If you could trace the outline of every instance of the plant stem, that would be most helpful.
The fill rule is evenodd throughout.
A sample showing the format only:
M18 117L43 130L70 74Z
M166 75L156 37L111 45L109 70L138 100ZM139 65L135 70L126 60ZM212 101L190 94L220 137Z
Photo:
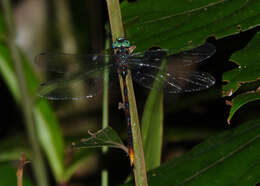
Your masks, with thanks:
M17 181L17 186L23 186L23 170L26 163L26 159L25 154L22 154L20 158L20 164L16 173Z
M102 119L102 129L108 127L108 110L109 112L108 105L108 90L109 76L109 72L107 68L104 73L104 85L103 98L103 102ZM108 186L108 171L105 169L103 169L101 175L101 186ZM108 147L106 146L104 147L102 147L102 154L105 155L107 153L108 149ZM106 39L106 44L105 48L109 48L109 43L110 45L109 39ZM108 63L109 61L108 59L104 59L107 60L104 62Z
M20 91L20 105L22 108L23 113L27 131L32 150L32 160L33 170L36 178L37 184L35 185L42 186L48 186L48 181L47 177L46 170L38 141L33 114L33 108L31 96L30 96L28 91L25 77L23 63L19 51L16 46L14 41L15 39L15 31L12 16L11 9L10 0L2 0L2 5L6 23L8 31L8 44L11 51L12 58L14 63L15 72L17 77L18 84Z
M110 24L111 29L112 33L112 39L114 42L117 38L121 37L124 37L124 30L123 26L121 13L120 8L120 4L118 0L106 0L108 9Z
M142 141L139 123L138 115L135 98L132 82L131 73L130 70L126 78L126 81L128 92L130 111L131 123L132 131L133 143L135 159L134 162L134 167L133 172L134 170L135 184L138 186L147 186L147 178L145 164L143 149ZM107 4L108 8L110 24L111 28L113 41L115 40L119 37L124 37L124 31L121 14L119 1L117 0L107 0ZM122 79L120 75L120 81L121 93L124 100L124 95Z
M138 116L137 108L135 98L134 91L132 83L131 74L129 70L129 74L126 79L128 91L129 98L130 112L131 119L132 123L131 127L132 127L133 144L134 150L135 160L133 169L134 173L135 180L136 186L146 186L148 185L147 180L146 169L144 155L143 147L139 121ZM122 87L121 90L122 92Z

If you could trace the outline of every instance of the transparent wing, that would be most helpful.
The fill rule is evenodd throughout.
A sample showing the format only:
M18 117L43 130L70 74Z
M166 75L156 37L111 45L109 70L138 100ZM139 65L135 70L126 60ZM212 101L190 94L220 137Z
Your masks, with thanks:
M178 75L174 74L175 75L167 73L166 77L166 81L164 87L165 91L169 93L178 93L187 92L200 91L208 88L214 85L215 83L215 79L211 74L204 72L195 71L191 72L178 72Z
M108 64L105 66L103 66L99 68L95 68L87 71L82 70L70 75L71 76L64 76L64 77L45 82L41 84L37 91L38 95L45 98L52 100L75 100L84 98L89 99L93 98L94 96L102 91L103 85L103 79L104 71L107 70L113 69L113 64Z
M205 43L205 44L193 49L175 54L168 57L168 64L173 63L176 65L188 66L191 65L202 62L207 59L211 57L216 51L216 50L215 46L209 43Z
M188 66L202 62L207 59L211 57L216 51L216 50L215 46L209 43L206 43L196 48L186 51L181 52L173 55L167 56L168 65L181 66ZM168 50L157 48L159 49L152 49L148 50L143 53L139 52L137 53L133 53L129 58L129 63L142 63L142 65L147 66L153 66L157 67L161 66L159 62L165 57L166 57L167 53Z
M109 60L113 59L113 55L108 55L108 51L104 51L100 53L95 53L83 55L74 54L58 53L42 53L36 56L34 61L36 65L40 66L40 67L46 71L54 72L60 74L69 73L73 73L77 71L81 70L84 68L90 70L88 69L98 68L104 66L105 66L105 60Z

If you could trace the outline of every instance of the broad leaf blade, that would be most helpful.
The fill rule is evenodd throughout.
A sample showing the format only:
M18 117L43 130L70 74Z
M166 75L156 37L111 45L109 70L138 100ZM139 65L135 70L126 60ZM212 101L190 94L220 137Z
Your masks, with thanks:
M259 47L260 39L260 32L258 32L248 44L245 48L235 53L231 56L231 60L235 62L238 66L238 67L230 71L224 73L223 78L227 83L223 88L223 96L230 96L236 92L243 83L245 87L247 83L259 80L260 76L260 45ZM258 92L250 92L248 93L241 94L235 97L232 101L230 113L228 118L228 122L229 122L238 109L249 102L259 100L260 96Z
M124 2L122 6L122 13L126 31L127 38L134 42L139 47L135 50L144 50L153 46L158 46L162 48L175 49L169 52L174 53L183 50L193 48L203 43L208 36L215 36L217 39L220 38L247 30L259 25L260 21L259 10L260 12L260 1L236 0L231 1L205 0L194 1L170 0L161 1L153 0L144 0L133 3Z
M259 46L260 40L260 33L259 31L247 45L246 47L239 51L235 53L231 56L231 60L235 62L238 66L238 68L236 68L230 71L224 73L223 77L223 81L226 81L227 83L228 84L223 87L223 95L227 95L229 96L235 93L241 85L241 84L258 80L260 77L260 44Z
M237 128L226 131L215 137L210 138L203 143L198 145L189 152L185 154L180 158L171 160L156 169L149 172L149 186L163 186L167 185L178 186L182 185L189 186L199 186L204 185L217 186L221 185L248 186L252 186L260 181L260 120L256 120L245 123ZM124 185L131 185L130 183Z
M230 121L235 113L237 112L239 108L240 108L244 105L248 103L253 101L260 100L260 92L250 92L242 94L241 94L236 97L232 100L230 113L228 119L228 123L230 123Z

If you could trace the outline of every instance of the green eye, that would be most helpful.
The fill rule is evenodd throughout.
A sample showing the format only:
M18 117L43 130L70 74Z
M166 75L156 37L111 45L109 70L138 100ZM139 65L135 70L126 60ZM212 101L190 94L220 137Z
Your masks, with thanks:
M112 48L117 48L121 46L121 45L122 44L117 41L115 41L114 43L113 41Z
M125 40L122 44L123 47L130 47L130 42L127 40Z

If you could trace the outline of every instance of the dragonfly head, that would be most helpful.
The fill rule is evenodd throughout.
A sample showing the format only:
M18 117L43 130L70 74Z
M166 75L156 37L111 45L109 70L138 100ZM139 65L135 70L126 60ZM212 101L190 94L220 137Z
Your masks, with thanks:
M119 51L119 53L123 52L127 52L131 46L130 42L126 39L124 38L118 38L117 40L113 42L112 47L118 54Z

